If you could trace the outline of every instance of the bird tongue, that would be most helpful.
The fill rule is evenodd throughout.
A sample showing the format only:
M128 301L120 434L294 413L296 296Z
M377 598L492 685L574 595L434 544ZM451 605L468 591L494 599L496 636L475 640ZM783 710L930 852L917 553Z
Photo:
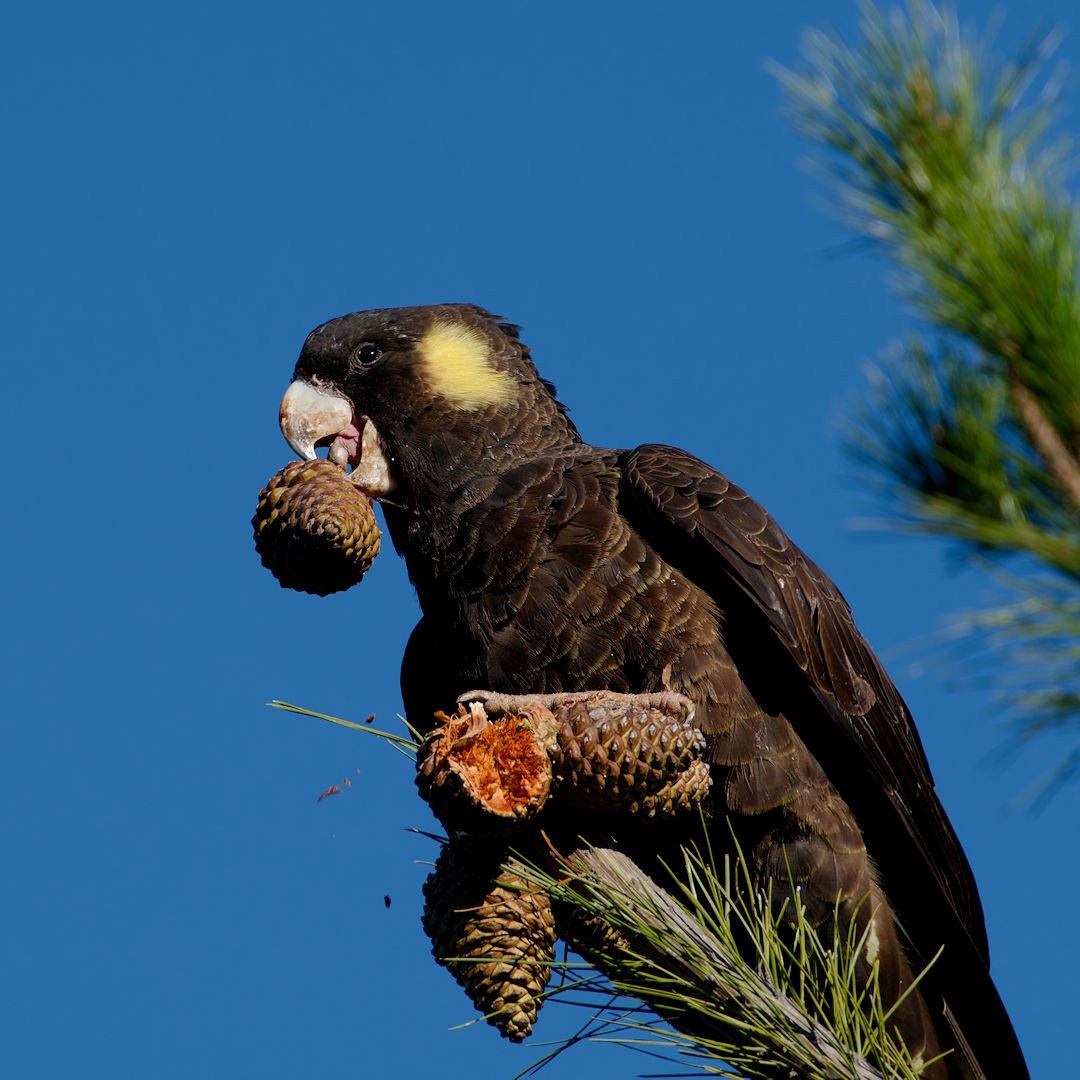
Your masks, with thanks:
M350 467L349 479L371 497L378 498L391 493L397 487L390 464L380 445L375 425L366 417L355 413L349 423L335 434L325 436L316 442L315 446L328 446L328 459L343 468Z
M361 460L361 439L363 423L354 416L350 423L335 435L321 440L316 445L329 445L328 457L333 462L342 467L348 465L355 468Z

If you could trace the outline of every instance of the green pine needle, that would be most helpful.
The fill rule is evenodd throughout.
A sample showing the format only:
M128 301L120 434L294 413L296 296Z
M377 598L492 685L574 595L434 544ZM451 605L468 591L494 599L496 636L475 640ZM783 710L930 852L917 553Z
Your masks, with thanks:
M327 721L331 723L379 737L387 741L396 749L410 757L414 758L422 740L419 734L403 718L402 721L409 730L411 737L406 737L374 728L366 724L362 724L310 710L275 699L267 704L272 707L285 711Z

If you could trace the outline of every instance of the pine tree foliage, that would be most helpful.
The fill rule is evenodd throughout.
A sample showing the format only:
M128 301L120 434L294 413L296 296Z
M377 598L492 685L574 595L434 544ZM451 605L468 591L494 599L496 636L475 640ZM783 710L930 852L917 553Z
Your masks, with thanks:
M967 554L988 561L1000 585L1012 594L1002 607L958 618L957 625L979 634L996 669L1006 673L1007 696L1025 735L1080 725L1080 309L1076 279L1077 241L1073 206L1062 181L1066 145L1049 139L1055 78L1047 71L1056 38L1039 37L1012 63L996 64L962 32L953 13L916 0L904 11L864 10L860 41L855 48L822 31L808 34L801 72L782 72L798 129L814 143L836 193L842 218L855 235L876 245L897 265L900 290L926 325L926 332L895 348L871 373L871 387L849 434L849 451L884 496L901 528L949 537ZM1080 771L1080 747L1062 763L1057 780Z

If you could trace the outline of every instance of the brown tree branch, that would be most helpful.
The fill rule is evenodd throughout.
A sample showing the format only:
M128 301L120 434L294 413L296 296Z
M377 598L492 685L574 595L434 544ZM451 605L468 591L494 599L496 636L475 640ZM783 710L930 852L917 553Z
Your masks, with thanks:
M1008 377L1009 386L1015 408L1031 440L1033 446L1062 490L1072 502L1076 510L1080 513L1080 465L1051 424L1035 397L1014 371L1010 370Z

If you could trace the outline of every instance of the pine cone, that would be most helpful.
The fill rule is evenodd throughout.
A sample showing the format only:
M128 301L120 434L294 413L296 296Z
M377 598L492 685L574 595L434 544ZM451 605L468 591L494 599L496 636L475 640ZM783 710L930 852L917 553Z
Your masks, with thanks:
M553 795L564 806L651 817L676 815L699 806L706 800L711 786L710 768L703 757L705 737L693 724L691 702L673 693L632 695L604 692L562 695L502 695L479 692L452 719L437 713L441 725L428 736L418 755L417 783L422 796L453 835L506 835L533 819Z
M324 458L291 462L272 478L260 494L258 506L252 522L256 547L264 566L271 570L282 586L322 596L352 587L359 582L379 553L380 535L369 500L347 477L342 469Z
M549 899L512 871L500 871L500 851L475 852L459 844L446 844L424 886L425 906L423 921L436 960L448 968L476 1006L505 1037L518 1043L531 1033L549 978L555 943L554 918Z
M633 695L600 694L553 707L558 748L552 762L556 791L560 800L592 808L623 813L673 814L700 804L710 789L709 765L700 758L706 743L687 712L676 716L671 705L644 704Z
M416 782L423 798L451 834L502 835L519 829L539 813L547 799L551 787L552 773L551 761L540 730L530 718L507 714L492 722L481 705L474 705L471 710L461 707L455 716L435 715L442 724L428 735L418 754Z

